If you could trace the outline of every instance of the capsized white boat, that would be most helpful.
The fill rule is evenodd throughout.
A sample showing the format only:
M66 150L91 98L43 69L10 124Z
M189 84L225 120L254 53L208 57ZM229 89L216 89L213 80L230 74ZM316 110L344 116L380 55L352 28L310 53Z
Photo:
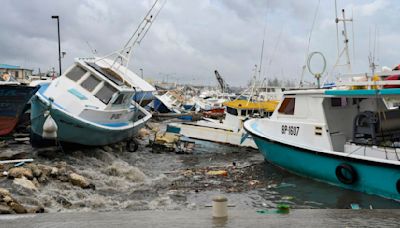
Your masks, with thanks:
M76 58L74 64L70 67L59 77L50 83L43 84L32 100L31 120L32 124L32 135L31 140L33 145L39 145L43 139L55 139L59 141L87 145L105 145L124 140L132 140L140 128L151 118L151 114L132 99L136 93L144 91L148 92L154 90L152 86L128 69L128 65L133 48L141 41L155 19L153 14L158 15L160 8L156 9L158 1L156 1L139 26L138 30L133 34L124 48L101 58Z

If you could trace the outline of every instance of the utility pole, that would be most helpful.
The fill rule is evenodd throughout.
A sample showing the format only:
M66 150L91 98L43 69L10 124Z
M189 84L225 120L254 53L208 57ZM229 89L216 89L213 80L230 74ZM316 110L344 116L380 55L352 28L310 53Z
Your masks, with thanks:
M58 46L59 62L59 75L60 77L62 73L61 64L61 53L60 38L60 31L59 20L59 16L57 15L55 16L51 16L52 19L57 19L57 23L58 35Z

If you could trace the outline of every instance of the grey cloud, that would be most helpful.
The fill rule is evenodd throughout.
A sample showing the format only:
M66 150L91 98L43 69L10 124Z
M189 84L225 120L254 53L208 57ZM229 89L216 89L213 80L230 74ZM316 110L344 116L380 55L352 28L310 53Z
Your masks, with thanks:
M230 84L243 85L251 78L253 65L259 63L261 45L264 27L266 27L264 62L264 68L269 76L292 78L298 80L304 61L309 32L317 0L298 1L260 0L251 1L229 0L169 0L143 42L135 51L130 67L137 72L143 68L147 78L160 79L169 73L174 80L207 84L216 84L213 73L217 68ZM2 4L2 14L0 14L0 62L44 69L57 66L57 34L55 21L50 19L52 14L60 15L61 23L62 49L68 53L63 60L64 69L73 62L73 58L92 55L86 41L102 55L122 47L143 17L153 0L117 0L113 1L99 0L43 0L21 1L4 0ZM399 6L393 1L388 1L387 8L378 10L374 16L353 15L358 18L355 23L357 60L354 67L357 71L367 71L366 57L368 53L368 29L370 25L379 24L381 33L380 59L383 65L393 64L398 61L399 46L389 42L395 42L398 37ZM319 50L325 54L330 65L336 60L336 35L335 31L333 1L322 1L313 34L310 50ZM363 1L356 0L351 2L355 6L361 6L378 0ZM347 1L338 0L339 7L352 8ZM309 74L307 80L313 80Z

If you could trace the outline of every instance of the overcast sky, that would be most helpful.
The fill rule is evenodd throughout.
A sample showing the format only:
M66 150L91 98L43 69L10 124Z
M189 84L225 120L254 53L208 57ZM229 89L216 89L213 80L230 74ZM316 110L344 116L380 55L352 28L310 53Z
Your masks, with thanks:
M237 86L245 85L252 75L254 66L260 62L261 46L265 27L265 45L263 63L263 76L299 81L305 59L310 31L319 0L168 0L165 6L141 45L136 49L131 64L131 69L140 75L139 69L143 67L145 78L164 79L168 76L169 80L199 84L214 85L216 81L213 73L216 68L229 84ZM144 16L154 0L2 0L0 18L0 63L12 64L45 71L52 67L58 68L57 30L56 21L51 19L51 15L60 15L62 51L68 53L62 61L64 70L71 65L75 57L92 57L87 41L97 51L100 56L122 47ZM338 9L345 8L348 16L354 16L354 40L350 37L351 45L355 44L353 57L353 47L350 48L354 72L366 72L368 68L368 53L373 50L376 27L379 35L375 47L375 51L378 64L392 67L400 62L400 3L395 0L338 0ZM337 54L334 0L321 0L310 43L310 51L321 51L326 57L329 69L336 60ZM314 81L308 73L304 79ZM351 24L348 33L352 35Z

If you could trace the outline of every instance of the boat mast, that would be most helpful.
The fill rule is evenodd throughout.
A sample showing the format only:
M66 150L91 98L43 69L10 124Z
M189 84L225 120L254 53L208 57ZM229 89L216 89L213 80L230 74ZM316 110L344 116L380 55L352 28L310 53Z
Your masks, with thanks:
M378 34L377 36L378 31L376 27L375 28L375 34L373 46L373 50L371 53L371 32L370 30L369 37L369 45L370 47L368 59L369 61L369 65L373 76L375 73L375 69L376 71L377 66L379 66L375 61L376 55L376 51L375 53L376 48L377 38Z
M144 38L166 2L166 0L161 3L160 4L160 0L155 0L151 7L145 16L132 35L122 49L118 50L99 59L97 61L108 57L115 56L111 65L110 68L117 70L122 66L126 67L125 68L124 75L126 74L128 67L130 59L133 53L133 48L141 43Z
M348 46L349 41L348 37L347 30L346 22L353 22L353 19L351 18L346 18L344 9L342 9L342 18L340 18L336 17L335 21L337 25L339 22L343 22L343 27L342 34L344 38L344 46L341 52L340 52L335 64L333 68L334 69L339 66L343 66L347 66L350 73L352 70ZM343 55L347 56L346 57L346 63L341 65L340 65L340 61ZM337 9L335 9L336 11L336 16L337 14ZM336 5L336 0L335 2L335 7Z

